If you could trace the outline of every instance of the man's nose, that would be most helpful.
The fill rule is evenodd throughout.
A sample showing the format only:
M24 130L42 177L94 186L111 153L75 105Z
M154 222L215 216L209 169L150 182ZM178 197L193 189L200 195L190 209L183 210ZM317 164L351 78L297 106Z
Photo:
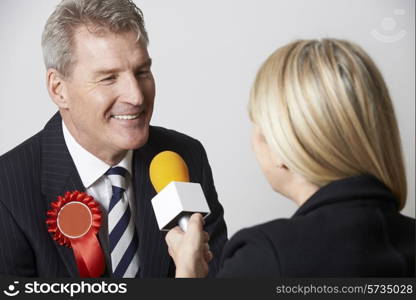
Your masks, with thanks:
M142 89L137 78L133 75L130 75L125 78L125 83L123 86L124 91L122 91L123 95L124 95L123 100L126 102L136 106L139 105L143 104L144 100L144 97Z

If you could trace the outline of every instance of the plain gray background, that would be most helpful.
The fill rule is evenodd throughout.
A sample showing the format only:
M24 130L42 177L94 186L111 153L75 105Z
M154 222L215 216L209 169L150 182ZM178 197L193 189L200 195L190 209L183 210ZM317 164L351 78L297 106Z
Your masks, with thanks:
M190 135L200 140L207 150L220 200L224 207L230 236L238 229L277 218L289 218L297 207L289 200L273 192L260 172L251 149L250 140L251 125L247 113L247 106L249 90L257 69L267 56L278 47L298 38L311 38L332 37L349 39L361 45L373 58L380 68L390 89L400 127L406 163L409 188L408 201L403 213L414 217L415 213L415 9L415 0L249 0L245 1L219 0L201 1L179 0L172 1L152 0L135 1L143 11L150 38L150 54L153 58L157 92L152 124L172 128ZM57 109L48 96L45 85L45 75L40 46L41 33L47 18L59 1L55 0L30 1L26 0L0 0L0 154L4 153L40 130Z

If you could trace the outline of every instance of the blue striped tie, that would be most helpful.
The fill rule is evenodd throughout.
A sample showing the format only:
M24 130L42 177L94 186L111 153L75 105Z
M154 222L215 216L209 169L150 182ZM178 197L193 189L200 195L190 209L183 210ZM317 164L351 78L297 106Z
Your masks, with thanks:
M109 169L106 173L112 184L112 197L110 201L108 213L109 248L111 255L112 267L114 276L119 278L124 277L136 277L139 271L138 248L138 239L135 228L128 201L124 195L126 188L126 177L128 173L126 169L120 166L116 166Z

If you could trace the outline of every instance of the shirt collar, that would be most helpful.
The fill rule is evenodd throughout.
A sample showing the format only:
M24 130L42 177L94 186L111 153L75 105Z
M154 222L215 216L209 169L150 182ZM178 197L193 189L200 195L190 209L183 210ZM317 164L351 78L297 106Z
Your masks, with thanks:
M74 162L79 175L84 186L87 189L99 179L111 166L106 163L89 152L79 144L71 134L62 120L62 124L64 139L70 154ZM132 163L132 150L129 150L123 159L116 165L125 168L131 175Z

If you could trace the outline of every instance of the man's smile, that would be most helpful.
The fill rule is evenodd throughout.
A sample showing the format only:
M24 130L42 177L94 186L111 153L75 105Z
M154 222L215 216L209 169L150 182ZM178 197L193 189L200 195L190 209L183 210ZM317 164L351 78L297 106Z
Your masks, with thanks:
M128 114L112 115L111 118L112 118L120 120L133 120L138 118L145 112L139 112L141 113L132 114Z

